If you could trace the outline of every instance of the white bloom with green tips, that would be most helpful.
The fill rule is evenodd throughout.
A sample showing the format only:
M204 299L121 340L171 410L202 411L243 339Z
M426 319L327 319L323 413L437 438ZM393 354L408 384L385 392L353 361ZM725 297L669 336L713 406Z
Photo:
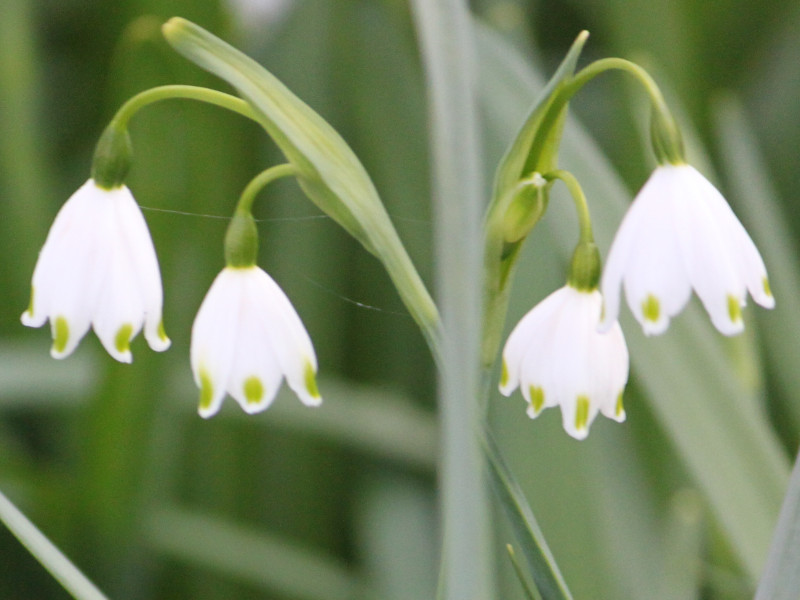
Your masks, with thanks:
M316 386L317 362L311 340L296 311L282 290L266 272L254 265L241 267L226 267L215 279L198 312L192 329L191 363L195 381L200 389L199 415L207 419L218 412L226 393L234 397L245 411L251 414L264 410L271 404L285 375L288 384L304 404L317 407L322 401Z
M54 342L50 354L55 358L64 358L70 355L91 326L108 352L119 361L128 363L132 361L130 342L142 329L151 349L165 351L171 343L164 333L162 318L163 293L156 253L144 218L129 189L125 185L105 190L90 179L71 196L58 213L39 256L33 275L30 306L22 315L23 325L39 327L50 321Z
M575 439L583 439L588 435L589 429L598 412L618 422L624 421L625 413L622 402L622 394L628 378L629 358L624 336L618 323L614 324L606 334L597 331L602 305L600 293L596 289L586 291L567 285L554 292L525 315L510 334L503 351L503 370L500 385L500 392L508 396L519 386L528 405L528 416L536 418L544 408L560 405L564 429Z
M619 318L620 290L623 283L628 304L647 335L661 334L667 329L670 319L683 309L694 289L718 330L725 335L735 335L743 330L742 310L748 291L758 305L771 309L776 304L770 291L765 265L755 245L721 194L703 175L687 164L658 166L633 202L621 225L609 252L601 287L605 303L604 328L610 327Z

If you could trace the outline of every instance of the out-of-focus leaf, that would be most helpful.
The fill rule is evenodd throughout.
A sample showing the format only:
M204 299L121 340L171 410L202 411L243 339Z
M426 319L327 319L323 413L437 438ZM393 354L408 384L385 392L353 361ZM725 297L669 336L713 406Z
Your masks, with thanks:
M411 7L415 22L427 87L430 155L431 163L436 291L443 318L443 328L438 400L442 448L441 469L442 553L438 597L447 600L480 599L494 597L491 563L490 507L485 482L482 476L482 455L475 433L480 418L480 321L482 288L481 267L481 219L484 191L475 73L475 44L468 4L465 0L413 0Z
M767 168L741 106L731 97L718 102L714 111L723 169L731 190L731 199L738 213L757 245L767 266L773 293L776 299L776 308L768 313L756 308L750 314L757 313L763 333L760 339L768 354L767 367L779 387L786 402L786 413L791 419L794 433L800 428L800 371L797 367L797 341L800 337L800 264L797 259L797 245L788 227L787 219L770 182Z
M277 591L291 597L306 600L350 600L360 596L360 583L345 565L331 557L324 556L262 532L254 532L252 527L178 507L162 507L153 510L146 519L145 534L148 542L157 552L201 569L210 569L271 592Z
M800 457L797 459L774 533L764 573L758 587L755 600L796 600L800 586L800 516Z

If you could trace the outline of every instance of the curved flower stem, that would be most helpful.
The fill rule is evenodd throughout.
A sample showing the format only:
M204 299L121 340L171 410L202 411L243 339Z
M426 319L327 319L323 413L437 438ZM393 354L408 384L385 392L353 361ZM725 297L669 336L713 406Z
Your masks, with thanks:
M111 122L114 126L125 128L133 115L142 108L153 103L169 99L184 99L200 101L226 109L246 117L256 122L260 122L258 115L247 102L232 95L205 87L185 85L165 85L146 90L132 97L122 105L113 118Z
M555 170L542 176L549 182L560 180L566 185L574 201L579 222L581 243L591 243L594 241L590 215L587 202L582 189L579 183L572 173L564 170Z
M283 177L298 175L299 171L293 164L288 163L271 167L262 172L250 181L241 195L236 207L233 218L228 226L224 244L225 248L226 264L230 267L251 267L257 263L258 247L258 231L251 211L253 203L258 193L268 184Z
M250 214L254 200L258 193L265 187L271 183L281 178L292 176L297 176L299 171L291 162L271 167L265 170L251 180L242 193L236 208L236 213L241 214Z
M643 87L649 96L655 110L664 115L671 115L662 93L656 83L646 70L635 63L621 58L612 57L598 60L592 63L574 75L565 88L564 92L571 98L578 90L595 77L610 70L618 70L626 72L634 76Z

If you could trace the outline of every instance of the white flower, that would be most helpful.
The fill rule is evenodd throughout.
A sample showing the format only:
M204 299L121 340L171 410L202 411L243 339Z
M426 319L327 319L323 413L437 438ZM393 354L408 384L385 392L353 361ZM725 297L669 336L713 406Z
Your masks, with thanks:
M604 328L617 321L619 312L620 288L623 282L628 304L647 335L663 333L667 329L670 319L682 310L694 289L720 332L728 336L743 331L742 311L748 290L757 303L771 309L775 302L770 290L765 265L755 245L718 190L692 166L684 165L658 166L636 197L624 219L609 252L601 287L605 303Z
M503 352L503 370L499 390L508 397L518 386L529 405L528 414L533 419L545 408L560 405L564 429L575 439L584 439L588 434L590 426L598 412L620 423L626 418L621 398L628 377L629 359L626 344L619 324L615 323L606 334L597 331L603 299L598 291L581 291L568 285L551 294L523 317L509 336Z
M195 381L200 389L199 414L206 419L218 413L226 392L234 397L246 412L252 414L266 409L275 397L284 377L303 403L309 406L318 406L322 401L316 386L317 361L311 341L298 315L287 297L270 276L257 266L244 267L226 267L215 279L198 312L192 329L191 362Z
M100 188L91 178L69 198L58 213L39 256L33 275L30 305L21 318L23 325L40 328L49 318L54 342L50 353L55 359L70 355L91 326L110 355L121 362L131 362L130 342L144 326L144 335L152 349L163 352L171 343L164 332L162 318L162 288L156 253L144 218L129 189L124 186L109 190Z

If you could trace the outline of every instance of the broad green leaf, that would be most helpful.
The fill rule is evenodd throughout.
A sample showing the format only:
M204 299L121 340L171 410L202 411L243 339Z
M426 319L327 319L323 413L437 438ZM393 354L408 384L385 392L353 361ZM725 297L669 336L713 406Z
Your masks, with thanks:
M434 348L438 322L437 310L395 230L366 171L341 136L323 119L259 64L197 25L176 17L167 22L162 28L166 39L177 51L196 64L230 83L259 114L261 124L288 159L299 171L298 182L308 197L382 261L406 306Z

